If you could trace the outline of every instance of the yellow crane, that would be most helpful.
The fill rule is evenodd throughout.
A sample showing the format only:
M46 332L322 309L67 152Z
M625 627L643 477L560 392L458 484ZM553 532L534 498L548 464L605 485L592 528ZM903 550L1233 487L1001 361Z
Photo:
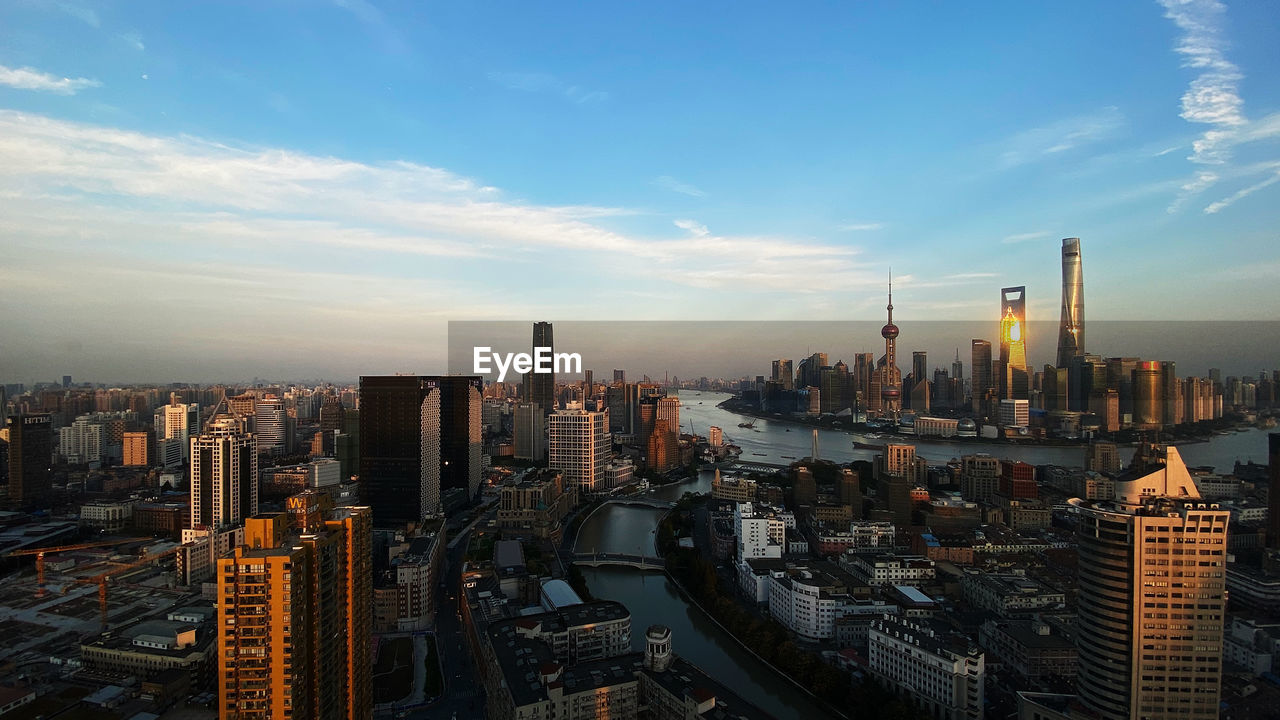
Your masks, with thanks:
M118 538L112 540L48 547L17 550L6 554L5 557L29 556L34 555L36 559L37 579L37 597L45 597L47 593L45 583L45 558L46 554L118 545L138 540L136 538Z
M176 547L159 553L143 556L135 560L92 577L79 578L74 580L63 587L62 594L66 594L74 585L89 584L97 584L100 609L101 626L104 631L107 627L108 613L108 583L113 575L124 573L176 553L180 548Z

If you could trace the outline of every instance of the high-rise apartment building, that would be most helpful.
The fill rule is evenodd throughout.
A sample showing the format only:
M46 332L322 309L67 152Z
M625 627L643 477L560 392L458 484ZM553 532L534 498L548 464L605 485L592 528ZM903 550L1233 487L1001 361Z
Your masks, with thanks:
M282 455L287 452L288 444L286 411L283 399L273 394L264 394L256 399L255 404L253 430L258 443L258 453L268 455Z
M123 432L122 445L123 466L132 466L151 467L155 462L155 445L153 433L149 431Z
M1080 519L1077 536L1079 549L1078 682L1080 700L1103 720L1218 718L1222 666L1223 628L1226 605L1225 581L1229 512L1203 500L1175 447L1141 446L1129 469L1114 481L1114 499L1102 501L1071 499Z
M174 392L170 394L170 403L158 409L154 416L154 427L158 445L163 445L167 441L173 441L168 445L177 449L181 456L180 462L189 460L190 441L200 430L200 416L199 405L195 403L180 403L178 393Z
M47 501L52 493L52 475L51 470L53 447L52 415L47 414L12 415L8 420L8 452L9 504L14 507L24 507Z
M214 530L227 526L237 525L258 512L259 487L258 466L255 436L245 430L245 419L232 415L219 415L211 421L205 431L190 440L190 524L192 528Z
M1084 307L1082 261L1080 242L1079 238L1065 238L1062 242L1062 302L1056 368L1066 368L1070 366L1072 358L1084 355Z
M554 412L548 418L548 466L562 474L566 485L575 487L583 494L603 491L605 487L605 472L611 457L611 443L607 421L608 413L572 409Z
M347 507L325 512L318 494L306 493L289 499L289 511L247 518L244 544L218 560L218 690L221 718L288 720L292 718L325 719L372 718L373 705L369 651L372 620L372 519L368 507Z
M658 398L657 403L655 420L666 420L669 429L674 430L677 434L681 431L680 420L680 408L681 404L679 398L674 396L667 396Z
M1000 376L998 380L1001 399L1029 399L1030 376L1026 350L1026 302L1024 286L1001 288L1000 352L999 357Z

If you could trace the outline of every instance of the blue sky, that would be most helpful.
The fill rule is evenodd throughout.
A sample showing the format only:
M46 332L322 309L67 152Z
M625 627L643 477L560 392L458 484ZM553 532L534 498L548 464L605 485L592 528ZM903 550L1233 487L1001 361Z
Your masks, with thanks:
M1280 89L1276 83L1280 17L1268 2L880 3L536 3L308 2L178 3L18 0L0 5L0 293L5 343L0 374L24 377L71 365L116 379L205 376L219 368L272 373L419 370L443 355L444 322L470 318L707 319L875 319L883 313L883 276L894 266L896 313L903 321L994 317L1002 285L1026 285L1032 317L1057 317L1060 238L1084 239L1087 316L1094 319L1274 319L1280 317L1276 215L1280 197Z

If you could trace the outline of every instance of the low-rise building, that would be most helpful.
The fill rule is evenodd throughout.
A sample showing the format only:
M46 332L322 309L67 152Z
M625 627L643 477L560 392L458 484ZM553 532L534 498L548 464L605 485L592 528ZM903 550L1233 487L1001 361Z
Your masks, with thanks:
M923 710L928 717L944 720L974 720L984 716L985 659L983 652L962 635L952 633L931 621L910 619L886 615L873 622L869 629L868 663L871 673L895 693L904 697Z
M1078 655L1075 643L1055 630L1047 623L1037 618L1008 620L987 620L980 629L980 644L1003 662L1006 668L1032 681L1054 678L1070 679L1075 677L1078 661Z
M936 577L936 567L934 561L918 555L845 553L839 560L839 564L862 583L873 587L889 585L912 585L917 586L933 581Z
M827 573L806 568L790 568L771 573L769 583L769 611L771 616L786 628L804 639L814 641L834 638L834 621L843 615L845 605L849 603L846 587L842 582Z
M969 568L962 578L961 583L964 599L975 609L987 610L1003 617L1033 611L1054 608L1065 604L1065 594L1038 581L1021 574L992 574Z
M737 502L752 502L756 500L757 484L754 480L732 476L721 476L720 470L716 468L711 488L711 495L712 499L727 500Z
M117 532L130 525L134 507L138 501L130 500L118 501L101 500L83 504L80 510L80 522L84 526L103 530L109 532Z
M216 667L215 655L216 647L214 629L211 621L195 624L181 620L145 620L107 632L81 645L81 659L85 667L100 671L149 678L166 670L179 669L189 672L192 685L200 684L204 677Z
M555 470L544 469L527 472L516 481L501 488L497 516L498 527L519 533L528 533L531 537L559 542L563 519L578 502L578 486L566 486L561 473Z

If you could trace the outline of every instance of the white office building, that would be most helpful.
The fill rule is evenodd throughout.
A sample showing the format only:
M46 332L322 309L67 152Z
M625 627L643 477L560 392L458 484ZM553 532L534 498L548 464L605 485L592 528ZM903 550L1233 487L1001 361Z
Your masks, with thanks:
M925 716L939 720L979 720L984 717L984 690L985 668L984 654L964 637L950 633L930 621L885 615L871 623L868 632L869 649L868 660L871 673L896 694L904 697L924 711Z
M605 474L611 457L612 449L608 426L608 413L571 409L552 413L548 418L548 460L550 469L561 471L566 484L578 487L580 493L602 492L607 489Z
M738 560L765 558L781 558L785 542L786 524L784 520L772 514L758 513L752 503L744 502L735 505L734 514L735 533L738 549Z
M849 601L846 588L827 573L803 568L793 568L772 573L770 578L768 602L770 615L778 622L804 639L814 641L834 638L835 621L842 616Z

